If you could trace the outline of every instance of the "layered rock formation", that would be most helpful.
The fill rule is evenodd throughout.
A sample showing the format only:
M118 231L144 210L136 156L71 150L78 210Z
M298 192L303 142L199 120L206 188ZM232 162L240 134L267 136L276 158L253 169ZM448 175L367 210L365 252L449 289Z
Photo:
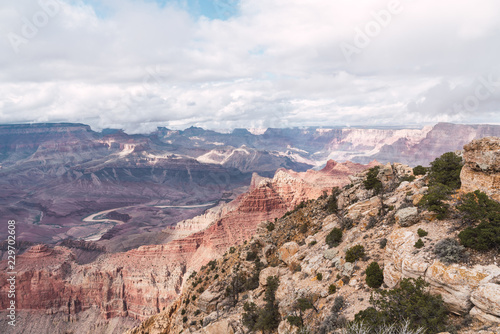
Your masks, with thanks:
M212 267L203 269L184 284L180 298L167 309L128 333L139 334L176 333L185 331L192 333L211 333L215 330L223 330L233 333L244 333L247 327L242 320L242 314L249 311L244 305L253 302L257 308L266 304L264 299L268 276L279 276L279 285L275 295L280 322L275 331L280 334L298 332L297 328L285 320L290 316L299 316L310 332L333 332L337 325L336 320L343 315L351 321L357 312L370 306L370 297L373 292L366 284L366 269L373 260L383 267L385 288L395 288L403 278L422 278L428 283L431 294L439 294L450 311L460 316L470 314L475 319L470 327L464 326L457 332L462 334L493 333L500 331L500 302L497 296L500 288L500 268L497 262L497 254L489 253L475 254L469 262L443 263L435 250L436 244L446 238L456 238L462 226L456 218L438 221L434 215L414 205L427 190L427 176L420 177L410 182L401 180L411 174L411 168L396 164L381 166L378 177L386 186L386 192L376 195L371 191L364 189L363 182L366 172L351 177L352 184L343 188L338 196L338 212L329 215L326 210L327 199L312 201L275 221L273 230L269 231L262 223L250 241L217 259ZM241 293L240 298L232 299L228 289L238 276L253 280L257 265L244 256L250 252L257 254L264 268L258 275L258 288L254 286ZM327 236L335 228L343 229L343 235L339 245L331 248L326 243ZM353 262L347 262L347 251L355 245L363 245L365 254ZM312 305L311 309L297 311L298 298L306 298ZM456 196L449 199L450 210L458 216L459 211L454 208L459 202ZM340 311L333 312L332 308L339 307L338 297L344 300ZM417 249L416 242L421 238L424 246ZM306 182L302 178L298 188L299 193ZM290 178L281 174L282 182ZM262 180L259 184L264 185L270 181Z
M464 146L464 152L463 156L464 162L464 166L461 173L462 191L467 192L471 192L477 190L484 192L494 199L500 201L500 137L488 137L479 140L475 140Z
M177 238L165 245L142 246L124 253L108 254L101 255L95 262L78 266L74 252L64 247L34 246L18 258L17 274L19 278L17 308L27 310L42 310L46 312L67 314L74 321L79 320L79 314L97 308L104 318L127 317L143 320L165 308L178 296L186 276L210 260L219 256L226 251L228 247L243 243L254 235L259 223L277 218L303 201L315 198L334 185L343 186L349 182L349 175L368 167L356 164L337 164L331 161L327 168L319 172L297 173L281 169L272 179L262 178L255 174L250 191L240 195L234 201L209 210L201 217L184 221L178 227L167 230ZM6 307L8 303L5 292L0 297L0 307ZM0 274L0 281L5 288L7 275ZM316 185L310 179L323 181ZM352 172L345 166L353 166ZM6 267L6 260L1 265Z

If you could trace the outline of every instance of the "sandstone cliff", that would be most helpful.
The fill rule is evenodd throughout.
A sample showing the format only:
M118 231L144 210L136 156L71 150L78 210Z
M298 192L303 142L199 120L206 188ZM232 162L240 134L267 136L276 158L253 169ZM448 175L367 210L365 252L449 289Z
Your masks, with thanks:
M464 146L464 166L461 173L462 190L465 192L471 192L477 189L482 191L498 201L500 201L500 138L496 137L489 137L475 140Z
M438 221L435 214L415 205L428 190L426 175L413 180L411 168L399 164L380 166L378 177L388 190L378 197L370 190L364 189L365 172L351 178L352 184L343 188L338 197L339 211L332 215L326 210L328 199L320 198L274 221L273 228L267 223L260 224L252 238L246 243L225 254L190 277L183 286L182 294L172 305L128 333L138 334L183 333L246 333L248 329L242 322L245 302L254 302L258 308L265 304L266 277L279 276L279 284L276 295L281 321L274 333L298 333L298 328L285 319L289 316L298 316L297 303L298 298L307 298L315 306L300 313L304 326L312 333L338 333L340 329L336 320L342 315L351 321L357 312L370 306L370 296L373 291L366 284L366 270L370 262L376 261L383 267L384 279L383 289L395 288L403 278L422 278L428 283L430 293L441 295L450 313L448 327L458 333L469 334L475 333L488 334L500 332L500 271L497 252L476 252L469 250L469 260L456 263L447 263L435 252L435 246L446 237L457 241L458 232L463 229L460 212L453 208L460 202L460 193L455 194L447 201L452 212L446 220ZM229 288L240 275L251 281L259 262L263 264L256 285L243 290L235 302ZM347 261L347 250L354 245L364 245L365 256L352 263ZM337 246L330 248L326 243L326 237L335 228L343 229L343 237ZM332 306L336 304L339 296L343 299L342 309L333 315ZM487 139L484 147L492 147L496 139ZM415 246L418 239L424 241L421 249ZM260 259L256 262L248 254L254 254ZM488 166L497 164L496 157ZM465 155L466 164L472 160Z
M368 167L357 164L337 164L331 161L325 170L316 172L298 173L282 169L271 179L254 176L251 189L231 202L209 210L201 217L181 222L177 227L167 229L175 240L163 245L142 246L124 253L104 254L92 263L81 265L77 264L75 253L64 247L34 246L18 257L17 267L19 280L17 306L19 310L43 311L54 315L67 314L67 320L75 322L84 321L82 317L90 312L101 314L104 319L122 317L143 320L161 311L175 300L180 292L186 276L210 260L223 254L228 248L242 243L254 235L259 223L280 217L301 202L316 198L326 190L330 191L333 186L342 186L349 183L349 176ZM6 261L2 261L0 279L2 291L7 287L5 271ZM0 307L5 308L8 303L7 294L2 292L0 299ZM106 330L106 326L84 329L94 333ZM316 184L318 179L325 179ZM31 324L24 324L28 329Z

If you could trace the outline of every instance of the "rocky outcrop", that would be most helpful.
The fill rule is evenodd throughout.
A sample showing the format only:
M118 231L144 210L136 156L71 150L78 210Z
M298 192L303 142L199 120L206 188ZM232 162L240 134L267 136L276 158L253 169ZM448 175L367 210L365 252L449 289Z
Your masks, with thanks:
M464 166L461 173L462 191L467 192L471 192L475 190L480 190L484 192L494 199L500 202L500 138L496 137L487 137L481 139L475 140L464 146Z
M396 223L403 227L407 227L412 225L418 222L419 219L418 210L416 207L410 207L402 209L401 209L397 211L395 215Z
M442 296L444 301L452 312L459 314L467 314L474 305L479 311L496 317L496 312L500 312L497 304L499 299L494 296L500 285L490 283L498 274L499 268L495 266L485 267L481 266L469 267L457 264L445 264L435 259L428 253L416 250L414 245L418 237L415 230L420 226L415 226L411 228L400 228L395 230L389 235L386 248L386 261L384 267L384 282L390 287L394 287L404 278L414 278L423 277L430 285L431 292ZM446 235L446 231L441 227L432 231L436 241L439 240L439 235Z

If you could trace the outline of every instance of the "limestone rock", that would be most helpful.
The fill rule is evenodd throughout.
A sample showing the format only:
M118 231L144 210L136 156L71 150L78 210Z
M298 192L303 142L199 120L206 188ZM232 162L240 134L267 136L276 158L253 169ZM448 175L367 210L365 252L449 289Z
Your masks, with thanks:
M206 290L201 294L197 300L197 307L205 313L209 313L212 312L216 310L218 300L221 295L219 294L221 293L216 293L209 290Z
M478 287L471 295L471 300L473 304L484 312L490 314L500 317L500 284L488 283Z
M454 264L448 266L436 260L427 270L425 279L431 284L431 292L441 294L445 302L453 313L460 314L467 313L472 306L470 299L472 291L478 287L481 281L488 276L488 274Z
M233 327L230 322L226 319L212 323L196 332L194 333L205 334L235 334L235 331Z
M484 192L496 200L500 202L500 138L496 137L487 137L481 139L475 140L464 146L464 153L463 157L465 161L460 175L462 186L461 190L465 192L471 192L478 190Z
M477 307L473 307L470 312L470 315L475 318L483 322L492 323L500 323L500 317L497 317L493 315L483 312L482 310Z
M385 265L383 270L384 278L384 282L388 287L392 289L393 288L399 283L402 277L401 271L397 270L394 265L393 263L390 263Z
M332 260L335 258L338 253L338 251L336 249L332 248L325 250L325 251L323 255L325 259Z
M290 258L297 253L299 249L299 245L295 242L288 242L283 245L278 251L279 257L279 259L289 265L290 263Z
M347 208L348 212L347 217L356 220L362 217L371 216L375 216L378 212L380 208L380 199L377 195L366 200L359 202L355 203Z
M399 225L403 227L407 227L412 225L418 222L419 219L418 210L416 207L409 207L407 208L401 209L396 212L395 216L396 222L400 224Z

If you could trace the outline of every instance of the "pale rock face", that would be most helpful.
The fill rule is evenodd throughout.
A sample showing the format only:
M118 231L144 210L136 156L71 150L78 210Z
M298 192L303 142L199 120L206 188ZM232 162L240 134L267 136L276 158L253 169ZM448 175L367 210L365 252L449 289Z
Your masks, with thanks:
M384 276L384 282L388 287L392 289L393 288L401 281L402 275L401 271L397 270L394 265L393 263L389 263L384 266L383 272Z
M221 333L228 334L235 334L237 333L234 329L230 322L226 319L220 321L212 323L205 327L200 329L201 330L194 332L197 334L223 334Z
M488 322L495 323L500 323L500 317L497 317L493 315L483 312L482 310L477 307L473 307L470 312L470 315L475 318L483 322L490 323Z
M478 287L471 295L471 300L473 304L484 312L495 316L500 317L500 284L491 283L487 283Z
M442 295L444 301L453 313L462 314L468 312L472 306L470 299L473 290L477 288L482 280L488 276L486 273L481 272L454 264L448 266L436 260L428 269L426 273L426 281L430 283L432 292L437 293Z
M402 271L402 262L405 257L412 252L414 243L416 242L416 237L414 233L410 231L403 229L397 229L391 233L387 239L386 252L389 258L388 260L393 263L395 270Z
M339 252L335 249L333 248L331 249L327 249L324 253L324 255L323 255L325 259L332 260L335 258L338 253Z
M348 217L352 219L356 220L362 217L373 216L377 215L380 208L380 199L376 196L375 196L361 202L358 202L352 205L347 208L348 212L347 218Z
M465 192L471 192L478 190L484 192L496 200L500 202L500 138L496 137L486 137L486 138L475 140L464 146L464 152L463 157L465 162L460 175L462 184L461 190Z
M396 223L403 227L407 227L413 225L419 221L418 209L415 207L409 207L407 208L401 209L397 211L395 215Z
M216 310L217 306L217 302L221 294L212 292L213 291L206 290L201 294L197 300L197 305L199 309L206 313L210 313Z
M299 245L295 242L288 242L283 245L278 251L279 257L280 260L284 262L288 265L291 263L290 258L297 253L299 249Z

